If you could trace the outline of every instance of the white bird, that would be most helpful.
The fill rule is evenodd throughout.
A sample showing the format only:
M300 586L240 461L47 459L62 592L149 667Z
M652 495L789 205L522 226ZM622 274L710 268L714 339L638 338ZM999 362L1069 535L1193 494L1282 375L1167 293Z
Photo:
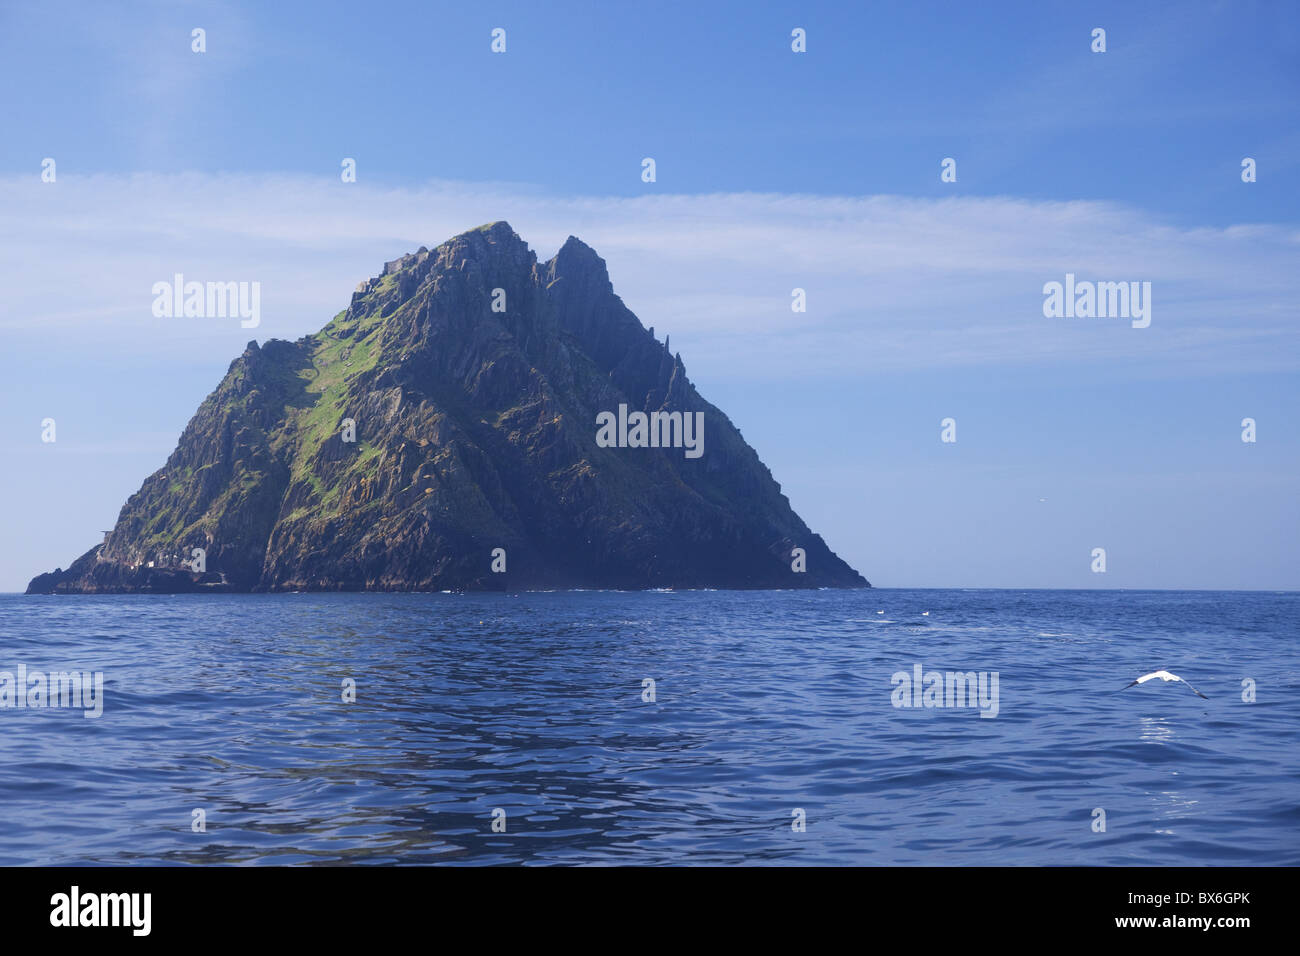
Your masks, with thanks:
M884 612L883 610L879 610L875 613L879 614L883 614Z
M930 612L928 611L924 611L926 612L922 612L922 616L929 616Z
M1199 696L1205 699L1209 699L1206 695L1202 694L1191 685L1179 676L1165 670L1159 670L1139 677L1135 680L1121 689L1144 683L1153 679L1158 678L1165 682L1181 682Z

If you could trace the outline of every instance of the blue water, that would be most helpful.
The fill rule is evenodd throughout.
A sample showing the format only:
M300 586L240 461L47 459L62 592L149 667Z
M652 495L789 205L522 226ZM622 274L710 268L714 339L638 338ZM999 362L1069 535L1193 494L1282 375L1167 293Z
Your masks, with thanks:
M66 597L0 596L0 670L101 670L106 678L103 716L92 720L71 709L0 709L0 864L269 863L1300 864L1300 682L1295 593L878 590L874 591ZM981 718L979 707L895 708L891 675L928 670L998 672L998 715ZM1119 691L1134 676L1164 667L1186 678L1211 700L1160 680ZM1242 702L1242 678L1256 681L1257 702ZM356 680L356 703L340 699L345 677ZM505 833L491 831L495 808L505 810ZM644 678L655 680L655 702L642 701ZM206 832L192 831L195 808L206 813ZM805 811L806 831L792 829L795 808ZM1106 832L1093 832L1097 808L1105 811Z

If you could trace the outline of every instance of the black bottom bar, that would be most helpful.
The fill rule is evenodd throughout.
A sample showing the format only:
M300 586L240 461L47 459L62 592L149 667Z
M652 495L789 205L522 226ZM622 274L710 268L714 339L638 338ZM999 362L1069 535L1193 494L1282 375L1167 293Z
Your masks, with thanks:
M0 869L0 908L9 942L34 937L143 941L223 943L368 943L456 925L498 943L504 933L537 942L541 936L622 933L622 938L681 942L687 925L701 925L715 932L806 935L845 930L858 939L929 938L944 945L985 941L1042 941L1044 932L1061 939L1210 940L1229 947L1264 926L1280 932L1295 871L1257 868L1175 869L973 869L573 868L560 869L415 867L193 868Z

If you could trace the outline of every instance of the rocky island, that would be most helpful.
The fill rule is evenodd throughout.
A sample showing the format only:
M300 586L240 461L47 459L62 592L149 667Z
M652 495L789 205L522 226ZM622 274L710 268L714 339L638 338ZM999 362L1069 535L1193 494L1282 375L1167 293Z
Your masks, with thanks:
M802 588L871 586L797 517L771 473L724 414L701 397L686 376L683 362L615 296L602 258L572 236L552 259L542 263L506 222L496 222L395 260L356 290L349 306L319 332L295 341L251 342L192 418L167 462L125 504L113 530L70 566L33 578L27 593L95 593L316 590L515 590L545 588Z

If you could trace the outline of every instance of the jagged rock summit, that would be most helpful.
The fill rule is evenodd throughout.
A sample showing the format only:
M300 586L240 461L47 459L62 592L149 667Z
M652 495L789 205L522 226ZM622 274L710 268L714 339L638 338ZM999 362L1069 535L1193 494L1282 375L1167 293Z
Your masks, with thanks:
M614 294L603 259L573 236L550 261L541 262L506 222L496 222L388 263L321 332L295 341L250 342L191 420L166 464L127 501L112 532L69 567L35 577L27 593L182 591L421 590L564 588L722 588L869 587L793 511L774 478L723 413L699 396L680 361ZM657 447L650 447L636 412L649 419ZM701 435L680 434L698 421Z

